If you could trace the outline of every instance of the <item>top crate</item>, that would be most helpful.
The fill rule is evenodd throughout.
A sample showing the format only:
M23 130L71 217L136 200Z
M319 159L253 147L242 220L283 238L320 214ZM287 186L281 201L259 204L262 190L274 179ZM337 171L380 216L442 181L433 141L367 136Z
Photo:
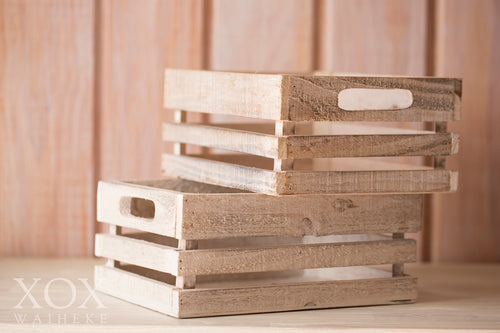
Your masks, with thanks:
M291 75L238 73L191 70L166 69L165 76L164 106L167 108L206 113L230 115L273 120L306 121L379 121L444 122L458 120L460 116L461 80L450 78L434 78L347 76Z

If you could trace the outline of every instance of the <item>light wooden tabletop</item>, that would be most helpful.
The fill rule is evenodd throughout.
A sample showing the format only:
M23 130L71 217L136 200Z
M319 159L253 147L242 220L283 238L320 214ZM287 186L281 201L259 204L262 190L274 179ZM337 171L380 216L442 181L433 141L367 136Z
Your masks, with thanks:
M93 295L87 288L93 286L93 266L104 261L89 259L30 259L8 258L0 260L0 331L95 332L99 331L114 332L199 331L202 327L205 333L211 332L300 331L330 331L335 328L344 331L375 331L436 329L500 330L500 264L460 264L408 265L407 272L419 277L419 298L416 304L318 310L190 319L175 319L100 293ZM87 278L89 286L84 285Z

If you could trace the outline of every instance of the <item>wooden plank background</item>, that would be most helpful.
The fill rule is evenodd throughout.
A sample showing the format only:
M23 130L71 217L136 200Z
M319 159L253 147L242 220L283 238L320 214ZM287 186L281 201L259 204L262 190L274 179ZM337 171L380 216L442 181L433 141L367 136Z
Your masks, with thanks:
M95 159L94 66L94 2L86 0L73 1L53 0L34 2L27 0L1 0L0 5L0 239L0 255L74 256L89 255L92 250L95 213Z
M461 152L447 164L452 168L461 170L458 194L433 196L428 202L425 229L421 239L421 258L436 261L500 261L500 136L496 127L500 122L500 83L500 1L494 0L203 0L100 1L94 0L0 0L0 251L0 255L61 256L88 256L92 254L93 234L98 227L95 223L95 188L97 179L128 179L158 177L160 173L160 150L171 149L160 141L160 122L173 116L160 106L164 67L257 71L323 71L416 75L460 76L464 78L463 120L451 126L461 134Z

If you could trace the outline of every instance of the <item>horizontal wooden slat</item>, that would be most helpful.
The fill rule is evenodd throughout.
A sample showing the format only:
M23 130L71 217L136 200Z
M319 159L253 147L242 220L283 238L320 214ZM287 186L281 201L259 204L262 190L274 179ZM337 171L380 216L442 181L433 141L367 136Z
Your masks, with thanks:
M157 270L179 276L178 271L179 257L178 253L174 247L167 246L153 243L142 240L129 237L110 234L95 234L95 255L99 257L103 257L139 266Z
M135 274L127 272L121 269L97 265L94 270L94 281L95 289L100 291L125 300L175 317L179 316L178 302L174 302L178 297L178 289L168 284Z
M95 252L96 256L104 257L180 276L276 271L297 270L314 268L388 264L414 262L416 258L416 245L414 240L408 239L393 240L389 239L370 241L328 242L330 239L305 239L303 243L286 245L282 244L259 247L242 247L207 249L191 250L180 250L175 248L130 237L107 234L97 234Z
M366 242L338 243L299 244L287 246L283 245L273 247L250 249L232 249L200 250L184 251L179 254L182 264L179 268L181 274L188 275L216 274L292 270L296 270L312 268L352 266L416 262L416 245L414 240L407 239L396 241L390 240Z
M164 107L169 108L208 113L232 115L274 120L359 121L449 121L458 119L460 112L461 80L442 78L371 77L351 76L314 76L237 73L166 69L165 76ZM369 90L392 89L403 89L411 92L412 100L410 108L397 109L392 107L388 110L344 110L338 106L338 97L340 92L352 88L360 88Z
M225 237L252 236L288 236L297 237L305 235L321 236L335 234L416 232L420 230L421 218L422 196L417 194L401 195L313 195L271 196L260 194L234 194L229 195L185 196L183 208L183 219L182 230L179 230L179 236L186 239L199 239Z
M422 196L417 194L405 195L337 195L333 194L315 195L302 195L275 197L207 184L178 179L163 179L137 182L100 182L98 193L98 221L182 239L205 239L250 236L289 236L296 237L306 235L321 236L335 234L417 232L420 227ZM129 210L121 205L121 199L130 197L149 199L155 203L155 213L153 218L147 219L131 215Z
M280 138L270 135L247 131L236 130L220 127L201 125L187 124L163 123L163 140L168 141L177 142L215 148L224 149L241 152L273 158L277 158L281 149Z
M232 156L228 155L207 155L206 157L218 160L188 156L175 156L168 154L164 154L162 160L162 170L164 175L179 177L191 180L232 187L273 195L290 194L364 193L406 193L447 192L456 190L458 181L458 173L453 171L370 160L356 159L339 159L329 164L323 161L318 161L318 171L308 171L307 165L299 166L301 171L273 171L264 168L268 163L264 161L261 166L257 157ZM334 170L323 170L324 164ZM240 162L248 165L236 164ZM255 166L250 165L255 161Z
M440 156L458 153L458 135L450 133L437 133L425 131L407 130L410 134L406 134L405 130L401 130L401 134L384 134L383 130L365 126L367 134L359 130L354 132L358 134L298 136L294 135L277 137L273 135L225 127L191 124L164 123L163 128L163 140L168 141L179 142L196 145L228 150L279 159L306 158L355 157L390 156ZM380 134L369 134L375 132Z
M276 75L259 75L188 70L169 69L165 70L164 108L168 108L219 114L226 114L267 119L281 119L281 105L282 101L281 90L283 77Z
M237 286L225 287L226 281L205 288L201 286L194 289L179 289L169 284L117 268L95 266L95 285L97 290L125 300L175 317L182 318L235 314L267 312L353 306L385 304L397 304L414 302L417 296L416 279L408 276L396 277L392 278L382 271L363 267L344 269L323 269L315 273L319 276L312 278L308 275L293 278L297 281L262 281L256 285L243 281ZM337 271L350 276L335 280ZM375 278L361 278L367 271ZM288 298L284 295L294 295ZM351 273L345 274L346 269Z
M440 78L383 77L342 76L338 77L324 76L289 76L288 92L287 119L292 120L367 121L451 121L460 119L461 93L461 81L456 79ZM337 104L338 95L342 90L351 88L390 89L406 89L412 92L413 102L410 107L403 109L381 110L360 110L350 111L339 108Z

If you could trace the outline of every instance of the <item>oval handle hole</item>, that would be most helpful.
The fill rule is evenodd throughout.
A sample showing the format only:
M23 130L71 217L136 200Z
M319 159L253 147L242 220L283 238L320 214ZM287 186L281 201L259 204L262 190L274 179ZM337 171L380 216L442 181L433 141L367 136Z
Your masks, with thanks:
M148 219L154 219L155 215L155 203L151 200L135 197L122 197L120 201L120 212L124 215L131 215L137 217Z
M348 88L339 92L338 97L338 104L339 108L349 111L380 110L389 110L404 109L410 107L413 103L413 96L410 90L404 89L386 89L364 88Z

